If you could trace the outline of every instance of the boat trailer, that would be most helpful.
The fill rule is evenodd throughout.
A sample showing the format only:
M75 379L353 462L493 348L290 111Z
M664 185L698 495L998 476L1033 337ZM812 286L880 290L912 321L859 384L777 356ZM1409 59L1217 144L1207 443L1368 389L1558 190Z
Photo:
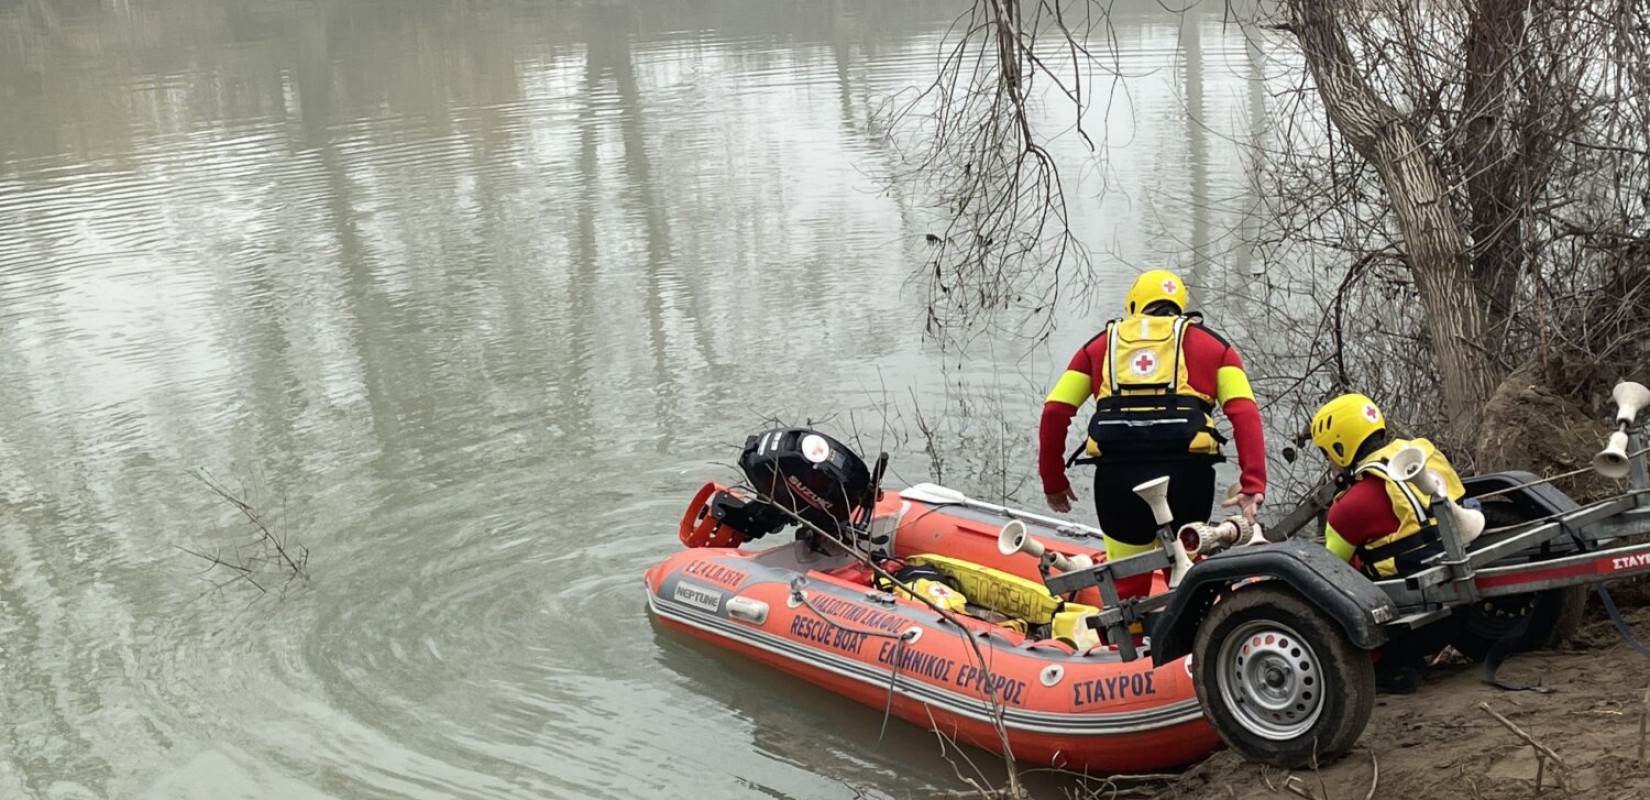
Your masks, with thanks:
M1650 482L1643 440L1635 425L1639 410L1650 404L1650 389L1627 381L1616 387L1617 429L1592 466L1602 476L1628 479L1628 491L1583 506L1527 471L1495 473L1466 478L1467 496L1489 500L1519 521L1479 533L1471 521L1452 513L1436 513L1442 551L1411 574L1375 582L1315 542L1296 538L1273 543L1245 534L1225 550L1192 562L1187 544L1197 545L1196 536L1172 529L1163 496L1167 477L1135 488L1155 510L1162 549L1051 575L1057 554L1039 551L1045 586L1057 596L1096 586L1105 602L1096 625L1127 661L1149 656L1157 666L1189 654L1201 708L1226 743L1248 759L1292 769L1346 753L1362 733L1373 710L1376 691L1372 650L1453 614L1471 615L1503 603L1533 616L1539 605L1585 600L1575 587L1602 586L1603 581L1650 572ZM1116 580L1169 568L1169 591L1146 598L1119 600ZM1531 632L1528 619L1479 642L1490 680L1502 653ZM1454 506L1416 467L1408 475L1438 509ZM1021 532L1002 546L1033 552ZM1144 629L1149 644L1138 648L1129 629ZM1313 518L1320 507L1289 515L1300 523ZM1619 629L1637 646L1610 606Z

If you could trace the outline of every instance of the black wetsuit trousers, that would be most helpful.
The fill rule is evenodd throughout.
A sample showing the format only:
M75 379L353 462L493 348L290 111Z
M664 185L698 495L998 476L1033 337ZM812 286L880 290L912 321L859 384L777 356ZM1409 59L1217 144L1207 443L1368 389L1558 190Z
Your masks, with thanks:
M1191 522L1208 521L1213 506L1215 475L1213 463L1203 457L1160 461L1098 462L1095 471L1095 501L1099 525L1109 537L1128 544L1143 545L1153 542L1157 526L1149 505L1132 491L1135 486L1161 476L1170 477L1167 499L1176 527Z

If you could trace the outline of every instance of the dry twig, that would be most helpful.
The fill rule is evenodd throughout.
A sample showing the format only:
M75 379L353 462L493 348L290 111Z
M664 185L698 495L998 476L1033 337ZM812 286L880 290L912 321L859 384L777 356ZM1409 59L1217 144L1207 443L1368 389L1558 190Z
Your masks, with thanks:
M1559 768L1554 777L1560 790L1568 790L1565 774L1567 770L1565 762L1551 749L1539 742L1508 719L1494 710L1485 702L1479 702L1478 707L1532 747L1536 754L1538 769L1536 777L1536 791L1541 791L1546 762L1550 760Z
M307 568L309 549L276 533L254 507L202 468L191 473L198 480L220 498L236 509L253 527L258 534L251 544L236 549L231 556L225 556L220 550L209 554L196 549L181 547L177 549L202 559L214 567L223 567L236 573L232 579L216 586L218 590L242 579L265 594L268 588L255 577L260 565L273 567L286 575L286 582L296 579L309 580Z

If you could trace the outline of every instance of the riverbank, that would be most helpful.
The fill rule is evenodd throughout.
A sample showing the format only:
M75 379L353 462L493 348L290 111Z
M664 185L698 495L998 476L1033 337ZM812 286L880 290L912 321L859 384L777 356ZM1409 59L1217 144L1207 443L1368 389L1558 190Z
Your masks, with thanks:
M1593 597L1587 621L1575 638L1559 650L1518 655L1507 662L1500 676L1514 682L1538 684L1551 692L1508 692L1484 683L1480 665L1459 663L1432 666L1427 683L1412 695L1381 695L1368 729L1351 756L1315 772L1266 769L1224 750L1153 792L1133 795L1196 800L1293 797L1327 800L1345 798L1458 798L1512 799L1536 797L1538 764L1533 748L1479 707L1484 703L1558 755L1565 767L1544 769L1542 797L1558 796L1555 772L1564 777L1570 793L1598 798L1650 798L1650 768L1640 761L1641 727L1649 710L1650 662L1621 639ZM1617 591L1625 620L1641 641L1650 640L1650 590Z

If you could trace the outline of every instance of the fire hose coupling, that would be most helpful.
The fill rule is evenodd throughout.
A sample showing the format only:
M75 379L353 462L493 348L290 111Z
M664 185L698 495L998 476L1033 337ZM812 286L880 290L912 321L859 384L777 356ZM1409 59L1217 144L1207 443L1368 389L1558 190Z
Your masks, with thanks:
M1204 522L1188 523L1180 528L1178 535L1180 543L1189 555L1212 555L1234 546L1249 546L1267 543L1260 525L1242 516L1230 516L1218 523Z

